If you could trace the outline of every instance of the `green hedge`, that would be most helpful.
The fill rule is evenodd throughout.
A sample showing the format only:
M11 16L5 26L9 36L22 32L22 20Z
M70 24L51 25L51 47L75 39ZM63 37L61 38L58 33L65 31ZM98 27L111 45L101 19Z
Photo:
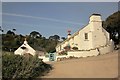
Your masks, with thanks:
M4 54L3 52L2 59L2 75L3 79L9 78L9 80L13 79L17 80L15 79L26 78L24 79L34 78L38 76L42 76L45 72L47 72L52 69L51 65L45 63L40 59L36 56L32 57L34 56L23 56L15 55L11 53Z

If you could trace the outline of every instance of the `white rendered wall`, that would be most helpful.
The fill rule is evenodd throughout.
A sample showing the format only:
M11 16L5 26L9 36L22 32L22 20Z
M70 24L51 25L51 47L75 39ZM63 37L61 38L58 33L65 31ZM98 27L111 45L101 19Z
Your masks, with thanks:
M110 39L109 34L106 30L102 28L102 23L101 16L96 15L92 15L90 18L89 24L79 31L78 34L74 35L76 36L71 35L71 37L73 37L61 44L63 50L65 46L69 44L67 43L69 43L71 47L78 47L78 50L88 50L98 48L102 46L109 45L110 45ZM112 47L111 49L107 47L108 48L102 49L102 48L100 49L104 51L102 52L105 53L114 49ZM88 40L85 40L85 33L88 33ZM76 44L78 45L75 45Z
M88 25L78 32L78 34L74 36L74 44L78 44L75 46L78 47L79 50L87 50L91 49L92 45L92 35L90 29L90 25L88 23ZM88 40L85 40L85 33L88 33Z
M73 47L75 46L74 39L75 38L71 38L69 41L70 46Z

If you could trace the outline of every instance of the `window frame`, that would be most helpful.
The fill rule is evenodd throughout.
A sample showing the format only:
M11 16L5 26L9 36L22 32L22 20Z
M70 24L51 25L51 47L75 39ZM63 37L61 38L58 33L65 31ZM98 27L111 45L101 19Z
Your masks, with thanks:
M88 40L88 33L84 33L84 36L85 40Z

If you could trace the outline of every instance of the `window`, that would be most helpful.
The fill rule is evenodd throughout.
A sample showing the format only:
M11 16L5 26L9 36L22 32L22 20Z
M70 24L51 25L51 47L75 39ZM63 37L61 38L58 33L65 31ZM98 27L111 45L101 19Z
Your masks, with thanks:
M88 40L88 33L85 33L85 40Z
M25 49L27 49L27 48L23 46L24 47L20 47L24 50Z

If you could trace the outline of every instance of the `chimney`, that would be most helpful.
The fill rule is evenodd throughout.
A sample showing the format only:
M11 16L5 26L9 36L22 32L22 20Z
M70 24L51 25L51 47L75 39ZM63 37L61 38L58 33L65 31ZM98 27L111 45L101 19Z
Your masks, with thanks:
M71 36L71 30L66 31L68 32L67 38L70 38Z
M25 36L24 43L25 44L27 44L27 38Z
M91 27L91 31L99 31L97 30L102 31L102 19L100 14L92 14L90 17L89 25L90 24L91 24L90 29Z
M94 22L101 22L102 21L101 16L100 14L93 14L90 16L90 20L89 23Z

